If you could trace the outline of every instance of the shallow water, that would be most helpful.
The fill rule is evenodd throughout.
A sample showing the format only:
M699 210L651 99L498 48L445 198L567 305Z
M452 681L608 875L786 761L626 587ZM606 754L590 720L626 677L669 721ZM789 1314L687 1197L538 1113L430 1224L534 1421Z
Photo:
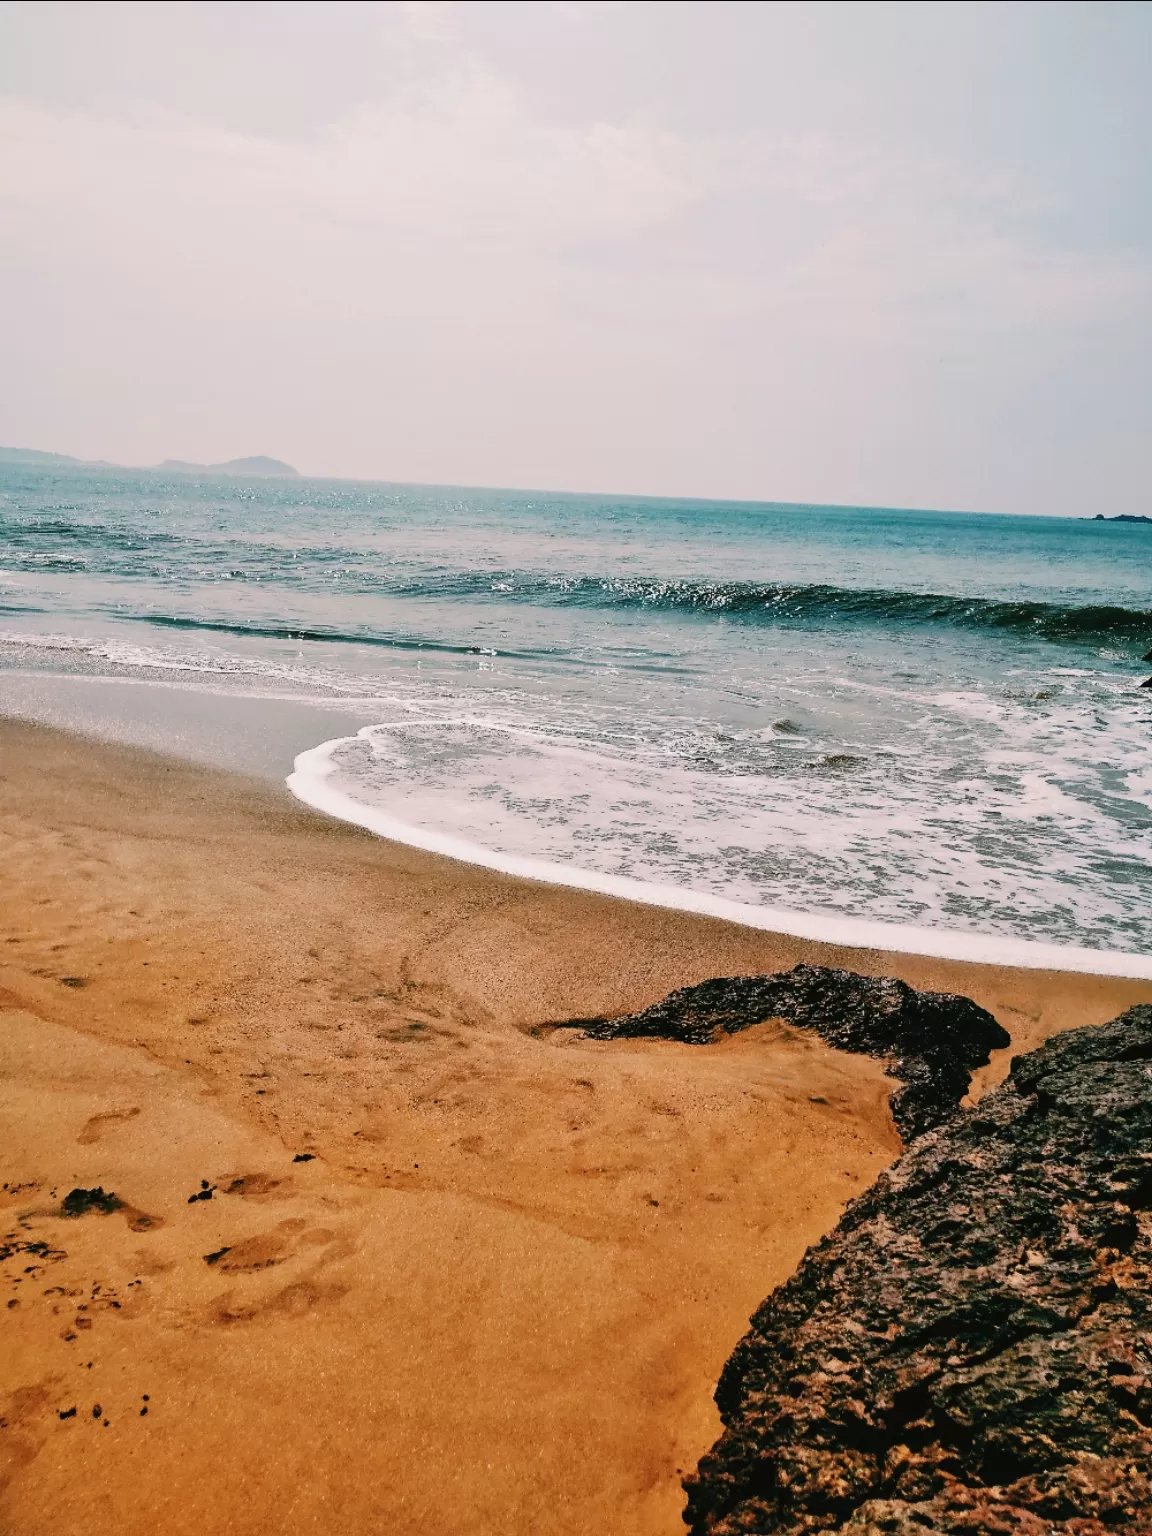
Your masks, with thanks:
M287 775L304 738L337 743L304 759L295 784L456 847L828 919L851 918L1148 955L1152 950L1152 690L1139 690L1152 640L1152 527L1082 520L565 496L334 482L255 482L146 473L60 473L0 466L0 704L132 739L151 710L152 741L230 766L268 765ZM158 683L185 703L138 688L132 709L107 679Z

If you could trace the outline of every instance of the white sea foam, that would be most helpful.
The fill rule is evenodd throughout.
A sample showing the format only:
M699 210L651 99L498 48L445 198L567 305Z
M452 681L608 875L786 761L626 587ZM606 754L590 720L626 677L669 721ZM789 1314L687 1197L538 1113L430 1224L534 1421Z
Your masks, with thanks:
M340 752L360 749L381 731L369 726L355 736L336 738L299 755L287 783L294 796L317 810L362 827L388 839L508 874L654 905L706 915L749 927L847 946L986 963L1152 979L1152 957L1058 944L1039 943L1014 937L881 922L829 912L804 913L733 900L714 893L586 868L569 862L498 850L466 837L409 821L351 794L341 783ZM437 808L442 816L446 808L441 800Z
M320 690L316 702L377 694L366 685L370 680L358 675L267 654L243 654L204 644L163 645L123 639L117 636L95 636L45 632L30 633L19 630L0 630L0 645L13 652L48 652L111 665L129 672L184 675L193 685L210 689L215 681L252 678L284 688ZM145 675L140 680L148 684L156 680Z
M1049 686L1034 672L997 692L900 687L830 670L773 679L769 698L740 678L730 692L754 705L747 729L687 713L694 696L653 682L651 699L630 684L613 695L599 671L596 690L526 685L484 656L447 666L379 665L366 675L262 646L248 654L188 637L163 645L125 637L7 632L0 645L57 654L116 677L209 693L290 699L377 720L375 725L337 743L325 786L365 814L386 813L395 837L434 835L494 858L520 860L596 883L624 880L637 900L653 889L675 892L674 904L722 901L725 911L785 913L778 923L866 924L933 935L930 953L958 931L979 946L1010 940L1098 954L1152 949L1147 900L1152 843L1146 812L1152 795L1143 701L1122 696L1123 680L1090 673Z

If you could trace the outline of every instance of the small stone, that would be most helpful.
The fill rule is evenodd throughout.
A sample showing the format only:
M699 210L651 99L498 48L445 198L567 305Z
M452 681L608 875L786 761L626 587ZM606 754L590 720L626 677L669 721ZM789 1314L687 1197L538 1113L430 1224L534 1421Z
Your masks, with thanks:
M90 1189L75 1188L64 1198L60 1210L62 1217L77 1218L93 1212L104 1214L110 1214L122 1208L123 1202L112 1192L105 1192L102 1187L98 1186Z

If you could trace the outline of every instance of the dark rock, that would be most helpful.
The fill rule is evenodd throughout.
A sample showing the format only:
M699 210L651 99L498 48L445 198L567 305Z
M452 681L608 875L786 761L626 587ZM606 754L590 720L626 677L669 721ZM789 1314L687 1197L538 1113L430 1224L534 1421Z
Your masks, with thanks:
M809 1251L795 1275L762 1304L724 1370L716 1394L726 1431L685 1484L689 1497L685 1520L696 1536L831 1531L853 1536L1012 1532L1020 1536L1147 1536L1152 1530L1152 1006L1144 1005L1103 1026L1070 1031L1013 1063L1010 1081L918 1143L848 1210L833 1233Z
M1138 685L1142 688L1152 688L1152 676L1142 682L1142 683Z
M94 1212L110 1214L122 1208L123 1203L113 1192L106 1192L100 1187L85 1189L77 1187L70 1191L62 1202L60 1213L63 1217L76 1218Z
M302 1163L314 1160L315 1155L311 1153L306 1152L296 1154L293 1159L293 1163Z
M227 1245L218 1250L205 1255L204 1258L205 1263L211 1266L219 1262L225 1255L231 1251L231 1245Z
M835 1048L890 1060L889 1073L904 1083L889 1100L894 1120L905 1142L938 1124L956 1110L969 1085L971 1068L986 1064L991 1050L1009 1045L1010 1037L990 1014L969 999L951 994L918 992L898 979L871 977L833 968L799 965L790 972L763 976L718 978L676 991L644 1011L614 1019L602 1018L567 1021L597 1039L658 1037L703 1045L777 1016L797 1027L813 1030Z

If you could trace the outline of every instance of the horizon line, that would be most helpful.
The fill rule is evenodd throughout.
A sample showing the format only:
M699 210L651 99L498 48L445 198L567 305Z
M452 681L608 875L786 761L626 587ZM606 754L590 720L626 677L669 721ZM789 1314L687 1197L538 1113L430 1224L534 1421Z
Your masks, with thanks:
M303 472L270 454L242 454L234 460L219 461L221 465L243 459L266 458L287 465L292 475L244 475L213 465L178 459L150 465L133 465L105 459L85 459L51 450L0 447L0 467L52 470L118 470L133 473L194 475L197 471L225 479L267 481L333 481L339 483L456 491L476 491L556 497L615 499L650 502L697 503L715 506L788 508L837 511L903 512L963 516L1049 518L1055 520L1098 520L1094 512L1031 512L978 508L765 498L761 497L676 494L614 490L578 490L539 486L489 485L467 482L411 480ZM44 455L51 463L2 458L5 453ZM166 469L165 462L191 467ZM1104 513L1101 520L1112 520Z

